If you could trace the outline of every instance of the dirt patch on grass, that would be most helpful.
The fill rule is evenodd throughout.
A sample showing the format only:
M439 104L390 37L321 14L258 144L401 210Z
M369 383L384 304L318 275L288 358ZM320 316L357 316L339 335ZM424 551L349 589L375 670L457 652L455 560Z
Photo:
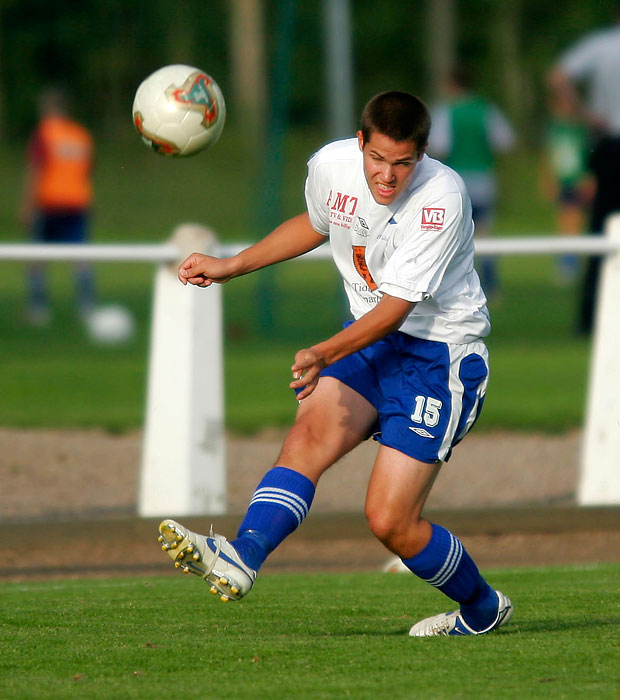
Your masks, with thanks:
M142 434L138 432L118 435L92 430L22 430L0 429L0 469L3 479L0 513L4 519L23 520L134 514L139 485ZM428 502L428 508L479 508L574 503L581 435L577 432L555 436L495 432L470 435L455 451L453 457L443 468ZM243 513L256 485L264 473L276 460L283 436L282 432L270 432L252 438L232 436L227 439L228 513ZM360 512L363 508L366 487L377 448L376 443L368 440L336 465L322 478L312 512Z

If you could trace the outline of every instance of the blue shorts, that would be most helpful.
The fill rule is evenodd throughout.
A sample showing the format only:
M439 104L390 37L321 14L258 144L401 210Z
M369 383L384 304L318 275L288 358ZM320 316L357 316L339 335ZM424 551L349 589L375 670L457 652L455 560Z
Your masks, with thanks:
M322 371L321 376L334 377L359 393L375 407L378 413L378 419L371 433L375 440L420 461L430 463L448 460L454 447L473 426L482 409L488 380L488 352L483 340L457 345L416 338L396 331L368 347L342 359Z
M84 243L87 238L89 222L89 212L84 210L62 210L58 211L40 211L34 222L33 239L37 242L48 243Z

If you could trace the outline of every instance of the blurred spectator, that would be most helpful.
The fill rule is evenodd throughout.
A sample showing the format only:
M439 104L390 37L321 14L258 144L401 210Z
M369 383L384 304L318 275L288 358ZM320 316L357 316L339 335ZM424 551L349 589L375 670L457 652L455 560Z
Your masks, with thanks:
M511 150L515 141L514 131L508 121L495 104L474 93L466 69L460 66L450 72L443 87L443 99L432 112L432 126L429 143L430 154L439 158L459 173L464 180L471 199L476 236L489 236L492 232L498 193L496 170L496 155ZM481 257L479 271L483 288L491 302L499 295L499 283L496 258L492 257Z
M558 93L562 92L577 104L591 131L592 149L590 164L596 183L589 230L593 234L601 234L606 218L613 212L620 211L620 95L620 12L617 12L617 23L612 27L588 34L565 52L550 72L548 78L549 86ZM600 264L600 257L592 257L587 261L578 326L580 333L589 333L592 329ZM585 99L581 99L581 88L585 88Z
M20 214L21 222L30 232L33 243L84 243L88 238L93 195L91 179L93 152L92 136L84 127L69 118L66 97L59 89L48 89L40 96L40 120L28 144L25 180ZM46 325L51 319L49 295L44 264L32 264L28 271L29 294L28 303L28 320L35 325ZM78 263L75 268L78 313L85 319L94 304L94 281L91 266Z
M564 91L558 91L550 87L548 94L549 119L545 132L544 146L541 171L541 188L544 195L556 205L556 228L559 233L565 235L577 235L583 233L587 211L592 198L594 182L588 168L590 141L588 128L581 118L574 100ZM561 283L570 283L576 279L579 269L579 256L572 254L563 254L558 259L558 278Z

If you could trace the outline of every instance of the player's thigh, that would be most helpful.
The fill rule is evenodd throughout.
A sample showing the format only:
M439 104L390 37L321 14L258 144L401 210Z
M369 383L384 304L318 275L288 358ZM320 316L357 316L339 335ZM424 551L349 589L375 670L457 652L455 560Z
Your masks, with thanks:
M369 482L366 501L366 511L372 513L390 513L390 518L407 520L418 519L442 464L438 462L429 463L420 461L392 448L382 445L379 449Z
M278 459L277 464L299 471L316 483L324 471L368 437L377 418L377 412L370 402L356 391L333 377L322 377L313 393L300 403L295 423L287 435Z

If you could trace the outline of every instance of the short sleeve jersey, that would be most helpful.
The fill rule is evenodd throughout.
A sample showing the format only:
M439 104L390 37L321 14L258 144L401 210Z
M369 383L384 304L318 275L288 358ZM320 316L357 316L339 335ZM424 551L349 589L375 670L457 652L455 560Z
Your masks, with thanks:
M470 201L462 180L457 173L438 161L425 156L418 162L409 186L394 203L385 206L376 203L365 179L362 156L355 138L324 145L309 161L305 192L310 221L317 232L329 238L333 258L342 277L353 317L358 319L374 307L384 293L417 303L400 327L400 331L419 338L458 344L467 343L488 335L490 325L486 302L474 265L473 226Z
M439 105L433 112L432 119L433 127L430 135L429 150L434 152L448 165L461 174L468 173L491 173L495 166L495 154L509 150L514 144L514 134L512 128L504 116L495 105L480 97L473 95L467 95Z
M588 81L588 93L590 109L606 121L610 132L620 136L620 83L618 76L620 69L620 24L611 28L594 32L578 42L565 53L560 60L560 66L574 79Z

